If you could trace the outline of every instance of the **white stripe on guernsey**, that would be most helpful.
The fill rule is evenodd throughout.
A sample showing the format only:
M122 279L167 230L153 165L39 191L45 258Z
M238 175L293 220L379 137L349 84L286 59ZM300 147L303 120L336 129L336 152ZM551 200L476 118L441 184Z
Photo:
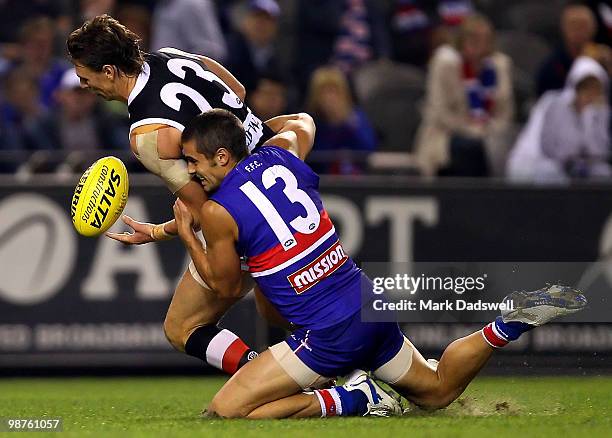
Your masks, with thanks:
M151 124L161 124L170 126L175 128L182 132L184 129L184 125L175 121L169 119L161 118L147 118L134 123L130 127L130 135L133 130L138 127Z
M321 408L321 418L325 417L327 413L326 410L326 406L323 398L319 391L314 391L319 401Z
M292 258L281 264L267 270L258 272L251 272L251 277L257 277L270 275L280 271L293 264L305 257L314 251L335 233L335 229L333 226L330 230L313 244L305 250Z
M182 50L171 47L170 47L159 48L158 52L169 54L179 55L197 60L198 61L203 62L201 56L191 53L183 51Z
M222 370L222 363L223 357L228 347L238 338L235 334L225 328L217 334L211 341L208 346L206 352L206 361L212 366Z
M336 406L336 415L339 416L342 414L342 406L340 398L338 393L336 389L332 388L328 390L328 392L332 397Z
M150 66L146 61L143 65L142 70L138 77L135 85L128 97L128 101L127 103L129 107L133 100L137 97L147 84L150 77Z

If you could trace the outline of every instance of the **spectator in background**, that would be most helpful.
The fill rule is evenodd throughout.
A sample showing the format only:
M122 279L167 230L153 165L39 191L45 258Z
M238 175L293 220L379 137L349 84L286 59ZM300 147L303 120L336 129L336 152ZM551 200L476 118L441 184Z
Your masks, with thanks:
M431 52L440 45L450 43L452 39L452 35L463 20L474 12L470 0L441 0L437 2L421 0L396 0L391 10L389 24L391 43L392 58L397 61L406 63L421 67L426 65L429 60Z
M70 29L72 25L70 17L70 6L66 1L50 0L2 0L0 3L0 42L2 50L2 56L7 58L12 59L19 54L18 42L20 30L26 21L42 16L52 19L57 27L59 32L66 32Z
M470 0L439 0L436 10L438 18L438 24L432 36L432 49L434 50L440 46L446 44L452 44L456 37L461 25L465 19L472 15L476 12Z
M5 77L3 85L3 100L0 104L0 148L4 150L31 151L42 149L51 149L53 144L44 127L44 121L48 111L41 105L39 91L39 82L29 74L27 70L18 68L13 70ZM16 170L15 168L5 170Z
M307 110L313 117L316 123L317 131L313 148L314 152L329 151L344 151L371 152L375 150L377 143L374 131L366 117L365 113L355 106L352 98L347 79L341 70L336 67L321 67L314 72L310 83L307 101ZM314 163L318 170L324 173L345 174L361 173L364 167L359 160L354 160L349 154L346 158L342 157L333 160L322 169Z
M441 20L441 24L448 26L458 26L462 24L464 20L475 12L471 0L439 0L437 10Z
M103 110L103 105L98 100L95 94L88 92L80 87L80 81L73 67L63 75L59 88L54 96L57 104L57 110L47 115L43 122L46 131L54 149L64 152L66 160L58 170L70 173L83 171L96 156L95 152L102 150L127 150L128 143L129 122Z
M116 18L125 26L141 38L140 46L142 50L147 51L150 46L151 18L149 10L145 6L137 4L128 4L121 4L117 9Z
M218 0L215 2L217 7L218 18L221 30L225 35L229 34L233 31L234 27L234 14L236 7L244 2L244 0Z
M249 0L246 11L238 26L238 31L233 33L228 39L229 56L226 66L246 88L248 94L258 83L259 75L268 70L278 70L279 64L276 55L276 42L278 34L278 21L281 11L275 0Z
M225 40L218 21L215 4L212 0L159 0L153 14L150 48L154 51L164 47L172 47L192 53L201 54L221 62L225 62L227 55L227 49Z
M528 122L518 139L508 161L508 175L512 180L538 182L565 182L572 178L591 178L612 177L612 172L608 162L610 155L610 108L606 98L609 86L609 77L604 68L593 59L586 57L578 57L572 66L564 89L550 91L544 94L533 109Z
M80 87L80 80L73 68L64 73L59 89L55 94L58 110L53 112L46 120L54 144L54 148L69 151L89 151L103 149L117 150L126 148L128 144L128 122L123 123L120 119L110 115L102 110L96 95Z
M81 0L80 5L80 13L82 21L90 20L96 16L106 14L113 15L115 10L116 0Z
M596 19L597 25L597 33L595 39L596 42L609 46L612 46L612 5L609 0L585 0L585 4L591 9Z
M80 88L80 81L74 69L67 70L62 76L60 84L53 97L55 105L53 111L46 110L39 102L38 83L23 70L17 69L9 74L5 81L5 99L0 106L0 144L3 149L29 151L54 151L77 152L71 156L71 171L81 171L92 161L91 157L81 153L106 149L115 150L126 149L128 145L128 121L120 119L104 112L98 103L95 95ZM30 163L30 171L39 166L45 170L53 170L37 158ZM39 157L52 162L57 161L58 157L47 154Z
M513 97L511 73L512 67L511 60L505 55L494 50L494 31L489 21L481 15L473 15L465 20L458 32L455 46L445 45L437 49L433 56L429 67L423 121L417 133L415 149L419 163L426 175L463 176L484 176L490 173L496 175L502 173L505 160L506 146L513 116Z
M397 61L407 63L421 67L426 65L430 55L432 34L434 29L434 24L431 11L426 8L426 2L415 0L396 0L395 4L390 15L389 23L392 58Z
M247 94L247 98L249 106L258 117L262 120L266 120L279 115L287 113L287 86L279 75L272 73L265 73L260 76L256 87L251 93Z
M388 55L388 36L378 3L372 0L299 0L297 11L297 42L296 57L294 61L296 76L301 92L305 89L314 70L320 66L332 63L342 68L344 72L349 74L363 63Z
M366 0L346 0L342 11L339 17L339 29L334 41L331 62L342 70L348 76L352 75L353 71L365 63L375 58L373 29L371 28L372 12L368 10L368 6Z
M54 38L56 34L56 25L49 17L38 17L26 22L20 32L20 50L18 59L11 68L17 68L38 82L40 102L44 107L49 108L52 103L52 96L60 81L63 73L69 68L69 64L65 59L54 57Z
M564 7L561 16L561 27L562 41L560 45L543 64L538 74L537 81L537 95L539 96L548 90L559 89L563 88L566 81L567 75L575 59L582 54L587 46L593 44L594 39L597 29L596 20L592 11L586 6L580 3L571 2Z

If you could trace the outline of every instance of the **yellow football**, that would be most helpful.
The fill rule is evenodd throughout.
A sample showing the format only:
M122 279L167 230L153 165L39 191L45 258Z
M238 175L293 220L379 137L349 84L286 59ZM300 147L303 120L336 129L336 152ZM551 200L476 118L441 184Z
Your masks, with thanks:
M127 202L129 187L128 174L124 163L116 157L109 156L100 159L93 163L82 175L74 191L71 204L71 213L73 225L79 234L89 237L98 236L110 228L120 216Z

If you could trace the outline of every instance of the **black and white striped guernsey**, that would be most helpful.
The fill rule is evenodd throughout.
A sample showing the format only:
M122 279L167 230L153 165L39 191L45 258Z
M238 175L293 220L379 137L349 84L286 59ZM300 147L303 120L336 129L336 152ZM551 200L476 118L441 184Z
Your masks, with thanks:
M185 127L196 115L214 108L220 108L228 110L238 117L243 123L247 138L247 145L250 151L270 138L274 134L240 99L224 82L207 68L197 55L193 55L173 49L163 49L159 51L145 54L145 63L134 88L128 98L128 107L130 119L130 132L140 126L151 124L164 124L182 131Z

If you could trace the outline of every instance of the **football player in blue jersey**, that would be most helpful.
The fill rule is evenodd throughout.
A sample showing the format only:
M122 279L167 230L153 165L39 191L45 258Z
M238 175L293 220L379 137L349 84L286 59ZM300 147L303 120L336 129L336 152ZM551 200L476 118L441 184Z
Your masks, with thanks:
M362 322L360 309L374 299L371 282L344 251L318 193L318 176L302 161L312 147L315 131L313 119L306 114L277 117L268 123L278 133L249 155L247 151L243 126L235 116L225 110L212 110L197 116L182 133L183 152L190 174L197 178L209 196L200 213L200 221L207 243L206 249L194 234L192 213L180 200L175 203L174 211L180 236L188 250L199 274L221 299L239 296L241 289L240 257L245 257L251 273L265 297L295 329L284 341L271 347L238 371L218 392L209 406L209 412L224 417L273 418L349 415L390 415L402 413L399 403L382 390L362 369L371 372L417 405L430 408L444 408L459 396L484 365L495 350L518 338L521 334L556 317L580 310L587 302L582 294L568 287L550 286L535 292L512 294L515 306L481 330L450 343L436 366L428 362L403 334L396 322ZM343 386L306 391L324 380L351 373Z

